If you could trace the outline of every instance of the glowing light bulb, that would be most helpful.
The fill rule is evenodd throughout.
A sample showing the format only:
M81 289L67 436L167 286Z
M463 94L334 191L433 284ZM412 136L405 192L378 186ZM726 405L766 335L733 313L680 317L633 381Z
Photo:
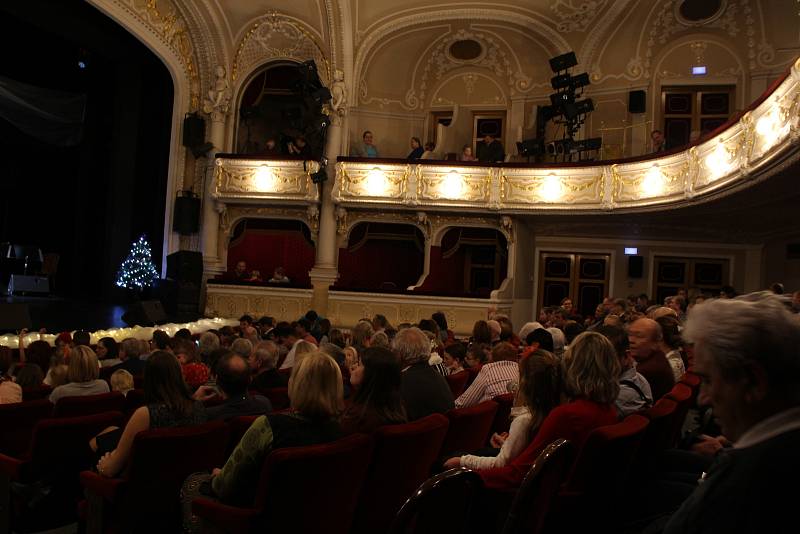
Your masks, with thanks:
M260 191L265 192L271 192L275 190L276 183L274 171L266 165L262 165L256 170L255 179L256 188Z
M365 185L366 192L370 196L383 196L386 192L388 188L388 183L384 172L378 168L374 168L368 172Z
M644 196L649 197L653 197L662 194L664 187L664 177L658 165L653 165L647 172L641 184L641 189Z
M451 170L444 178L439 187L440 193L443 197L450 199L459 199L462 197L464 190L464 181L457 171Z
M542 199L548 202L553 202L559 200L563 194L563 187L560 179L555 174L550 174L543 181L539 188L539 194Z
M705 159L706 166L709 171L711 180L715 180L729 173L733 167L733 163L722 139L720 139L718 144L712 152Z
M788 133L789 124L782 125L777 109L773 109L767 114L761 117L756 124L756 132L761 138L764 148L769 148L779 141L783 137Z

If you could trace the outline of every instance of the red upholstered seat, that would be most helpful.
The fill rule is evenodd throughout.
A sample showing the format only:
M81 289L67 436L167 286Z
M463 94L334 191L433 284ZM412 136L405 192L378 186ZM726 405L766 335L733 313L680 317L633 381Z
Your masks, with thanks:
M0 449L0 453L12 456L20 455L28 449L33 430L37 422L52 415L53 406L48 399L40 399L20 403L0 404Z
M49 396L53 389L50 385L42 384L42 385L34 387L22 389L23 401L28 401L32 400L45 399L49 398Z
M77 417L112 411L124 412L125 408L125 396L118 392L111 392L103 394L80 396L63 397L56 402L53 411L53 417Z
M474 406L450 410L446 414L449 421L449 427L440 454L443 457L452 453L472 453L486 444L498 407L497 403L491 400L480 403Z
M514 399L513 395L510 392L505 394L496 396L492 400L498 404L498 409L495 415L491 430L491 433L498 433L508 432L510 428L510 414Z
M144 405L145 401L144 396L144 389L134 389L127 392L125 396L125 412L130 415L138 408Z
M470 377L470 373L465 370L448 375L446 378L454 398L456 398L461 395L466 388L467 381Z
M475 379L480 371L483 365L475 365L475 366L464 369L469 375L465 388L465 389L469 387Z
M617 424L597 428L590 433L583 447L579 452L577 458L556 502L557 511L554 519L558 525L569 526L574 529L591 527L595 531L600 531L621 517L611 515L623 513L623 509L616 505L620 501L623 490L628 480L631 466L649 423L646 417L633 413ZM573 512L580 509L581 515Z
M229 428L229 433L228 446L226 450L226 459L231 454L241 440L244 435L256 419L259 416L253 415L251 416L237 416L227 421Z
M226 505L207 498L194 499L192 509L203 521L204 525L210 525L222 532L296 532L346 534L349 530L358 497L371 458L372 442L371 437L361 434L355 434L328 444L278 449L270 453L264 461L252 509Z
M88 445L90 439L109 426L118 426L122 424L124 416L121 412L108 412L83 417L67 418L51 418L39 420L33 431L30 447L23 454L16 456L0 454L0 483L6 487L0 489L0 494L5 499L9 497L8 485L11 481L28 484L46 477L47 482L58 496L59 501L72 500L72 504L62 508L74 512L80 494L78 480L78 475L82 470L91 468L95 462L94 455ZM55 521L61 519L61 524L76 520L74 516L67 518L40 518L45 521L38 526L42 528L49 528L59 526L57 522L48 525L47 519ZM8 525L9 502L5 501L0 508L0 513L3 517L0 521L0 526ZM0 528L0 532L7 532L10 530Z
M674 418L674 423L672 439L673 443L680 438L685 420L689 410L695 399L692 389L688 386L682 383L677 383L665 397L669 398L676 402L677 406Z
M85 471L80 474L81 483L87 491L88 503L88 515L87 532L99 532L118 529L122 526L131 531L162 532L180 532L181 518L179 498L181 486L188 475L223 465L228 436L228 426L220 420L197 426L157 429L139 433L134 440L128 467L120 478L109 479L91 471Z
M642 452L649 455L675 446L676 437L674 434L674 429L676 422L678 405L675 401L668 397L663 397L656 402L654 406L647 410L641 414L649 419L650 423L643 439L642 446Z
M574 457L574 448L569 440L559 439L547 446L538 456L532 465L515 495L503 528L503 534L539 534L544 532L550 508L572 465Z
M428 478L432 466L437 459L448 428L448 419L440 414L434 414L413 422L405 424L384 426L374 433L375 445L372 462L363 488L354 520L353 532L367 534L386 532L392 523L397 512L418 486Z
M389 532L393 534L415 534L467 532L472 523L471 514L480 507L480 496L483 489L483 481L477 473L469 469L461 467L443 472L432 477L423 483L404 504L398 513Z

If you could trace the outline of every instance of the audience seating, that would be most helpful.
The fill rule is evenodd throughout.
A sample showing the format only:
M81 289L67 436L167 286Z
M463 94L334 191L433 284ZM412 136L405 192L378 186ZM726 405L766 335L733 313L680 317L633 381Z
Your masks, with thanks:
M483 365L475 365L477 366L470 367L465 369L469 376L465 388L465 390L470 386L477 376L481 369Z
M448 428L448 419L440 414L433 414L416 421L404 424L383 426L374 432L375 446L373 457L361 495L354 520L353 533L370 534L387 531L391 525L397 512L418 486L428 478L432 466L437 459Z
M12 456L17 456L25 452L28 448L33 430L39 420L51 417L53 410L53 404L48 399L41 399L10 404L0 404L0 445L0 453Z
M465 370L445 376L454 398L459 396L465 391L467 382L471 375Z
M677 406L674 418L674 425L672 433L672 443L678 442L682 434L682 430L689 410L694 400L692 389L688 386L679 382L664 396L676 402Z
M4 499L0 507L0 532L9 532L9 516L9 484L13 482L30 485L43 480L50 488L51 498L47 501L60 507L60 513L48 513L46 517L38 517L39 530L59 526L58 519L63 522L75 522L74 512L79 493L78 475L82 470L91 468L95 463L94 454L89 447L89 441L106 427L122 425L124 417L121 412L106 412L82 417L41 419L35 426L29 448L23 454L15 456L0 454L0 494ZM27 518L34 521L38 518Z
M129 415L133 413L137 409L145 404L144 393L144 389L134 389L127 392L125 396L125 412Z
M291 374L292 368L287 368L285 369L278 369L278 373L282 374L288 380Z
M642 413L650 421L642 443L640 456L646 459L650 458L658 452L675 446L675 441L674 428L676 423L678 406L676 402L668 397L663 397L656 402L654 406Z
M90 415L110 411L116 411L123 412L125 409L125 396L118 392L111 392L95 395L77 396L63 397L56 402L53 411L53 417L74 417Z
M554 517L559 525L576 530L590 527L594 530L606 528L610 528L610 519L620 519L609 514L624 512L619 503L625 501L621 496L629 475L632 462L643 438L649 422L646 417L633 413L619 423L597 428L590 433L584 445L579 452L571 471L556 501L556 507L558 511ZM573 513L580 508L581 514Z
M510 413L513 405L514 397L510 392L505 394L496 396L491 399L498 404L498 409L495 415L490 434L508 432L510 428Z
M272 405L273 411L277 411L284 410L290 407L290 400L288 394L288 388L285 387L281 388L268 388L263 390L259 390L259 393L269 399Z
M128 466L121 477L110 479L91 471L85 471L80 474L80 480L87 492L88 504L87 530L89 534L118 529L122 526L131 531L180 532L181 518L179 498L181 486L188 475L201 471L209 471L224 464L228 435L228 426L220 420L197 426L159 429L142 432L135 437Z
M47 399L51 393L53 389L52 387L46 384L42 384L42 385L34 387L22 389L23 401L26 401L42 399Z
M200 517L204 524L223 532L282 532L345 534L349 531L351 521L371 457L372 439L364 434L355 434L328 444L277 449L265 458L252 509L230 506L203 497L193 500L192 511Z
M253 415L248 416L237 416L227 421L229 428L229 435L228 444L225 455L226 459L228 458L241 440L244 435L253 423L259 416Z
M560 488L566 477L574 459L574 448L569 440L559 439L547 446L537 457L515 495L501 534L540 534L544 532L550 508L558 493Z
M440 453L441 457L455 453L472 453L485 445L489 437L489 433L499 406L496 402L490 400L470 407L450 410L446 414L449 421L448 430Z
M390 530L390 534L426 534L430 533L443 534L458 534L470 531L472 514L481 508L480 498L483 488L483 481L476 472L466 468L460 467L435 475L420 486L399 510Z

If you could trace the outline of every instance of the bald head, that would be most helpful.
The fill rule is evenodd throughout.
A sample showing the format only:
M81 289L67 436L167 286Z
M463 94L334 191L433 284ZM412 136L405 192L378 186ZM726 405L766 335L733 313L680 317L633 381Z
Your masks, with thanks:
M237 397L246 393L246 389L250 381L250 370L247 361L241 356L232 352L228 352L219 361L216 368L217 380L217 384L227 398Z
M649 358L659 347L659 343L663 337L660 325L654 320L647 318L640 318L632 323L629 328L628 333L631 354L635 359L640 360Z
M674 309L667 307L659 307L652 310L649 314L648 312L648 317L655 320L661 317L668 316L678 317L678 313Z

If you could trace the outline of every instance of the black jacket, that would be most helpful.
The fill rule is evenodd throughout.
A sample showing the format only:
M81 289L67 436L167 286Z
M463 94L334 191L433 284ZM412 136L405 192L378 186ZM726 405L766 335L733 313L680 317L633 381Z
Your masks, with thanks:
M411 366L402 373L401 394L406 410L409 421L416 420L435 413L443 413L454 408L454 400L446 379L425 362L421 362Z

